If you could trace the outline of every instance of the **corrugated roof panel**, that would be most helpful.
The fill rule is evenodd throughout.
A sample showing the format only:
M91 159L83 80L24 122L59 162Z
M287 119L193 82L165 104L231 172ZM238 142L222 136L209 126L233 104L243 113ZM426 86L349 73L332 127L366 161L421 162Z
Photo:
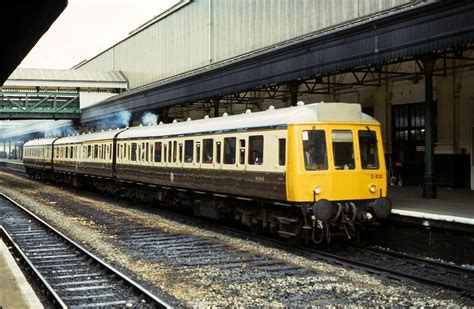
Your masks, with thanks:
M130 83L130 88L135 88L157 81L162 80L205 67L209 67L229 61L254 53L306 37L319 35L324 31L359 21L364 18L374 18L375 14L386 14L390 10L397 10L402 5L420 4L421 0L336 0L332 1L322 0L243 0L239 1L231 0L182 0L183 5L162 19L156 19L142 27L127 38L94 58L78 66L87 69L120 70L126 75Z
M76 81L109 82L127 82L127 79L119 72L108 70L95 71L79 69L77 70L66 70L44 69L17 68L10 76L8 80L45 80L68 81Z
M74 87L112 88L127 89L128 87L128 81L121 72L113 71L100 71L78 70L63 70L39 69L17 68L2 87Z

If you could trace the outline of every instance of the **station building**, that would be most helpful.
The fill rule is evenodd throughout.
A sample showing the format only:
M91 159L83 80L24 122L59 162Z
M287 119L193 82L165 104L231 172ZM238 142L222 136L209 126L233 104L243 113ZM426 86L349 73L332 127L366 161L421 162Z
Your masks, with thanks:
M173 119L199 118L207 114L218 116L224 112L239 113L246 109L263 110L272 105L278 107L291 105L300 100L307 102L332 101L361 103L365 112L374 116L382 123L389 171L407 184L422 184L424 180L425 158L426 81L428 72L432 97L430 127L433 134L432 158L437 182L440 186L474 188L474 163L472 157L474 150L474 56L472 52L473 24L465 14L472 11L472 4L467 1L405 1L399 0L375 1L314 1L265 0L247 1L184 0L134 31L125 39L93 58L79 64L77 68L93 70L119 70L128 78L131 90L121 98L109 100L85 110L82 118L87 121L93 120L98 111L101 115L123 108L129 108L138 113L148 110L156 111L164 120ZM196 80L217 71L221 74L203 84L186 85L185 81ZM295 46L302 46L298 54L292 53ZM249 65L255 66L257 70L248 70ZM238 75L238 69L247 73Z
M138 125L142 113L155 112L162 121L202 118L206 115L217 117L226 112L230 114L240 113L249 108L254 111L265 110L271 105L278 107L295 105L297 101L312 102L359 102L366 113L375 116L382 124L388 170L397 183L420 185L435 181L439 186L474 189L474 56L473 52L474 30L474 4L470 1L359 0L355 1L292 0L180 0L174 6L131 32L128 37L94 57L75 65L76 70L121 72L128 82L128 91L82 109L82 122L100 129L104 119L125 110L132 113L132 124Z

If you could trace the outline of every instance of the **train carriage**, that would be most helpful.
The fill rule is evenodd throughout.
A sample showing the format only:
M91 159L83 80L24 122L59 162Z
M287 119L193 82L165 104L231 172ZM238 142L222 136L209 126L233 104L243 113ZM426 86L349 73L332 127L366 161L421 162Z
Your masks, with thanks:
M333 231L342 231L352 238L358 229L375 218L387 218L391 210L391 204L387 197L387 181L380 125L375 119L362 113L360 104L332 103L317 103L279 109L271 108L267 111L228 116L175 123L144 126L59 139L53 145L59 156L54 159L54 170L94 178L93 186L102 191L144 201L160 201L171 206L189 208L196 214L213 218L231 217L251 227L277 233L286 238L313 237L317 233L322 237ZM106 180L97 181L97 176Z
M94 177L101 177L113 179L113 141L116 136L126 129L119 129L106 131L65 137L54 142L54 154L53 163L56 171L78 175L82 175Z
M37 139L28 141L23 145L23 162L27 173L31 176L37 176L35 175L50 173L53 169L53 143L59 138L54 138Z

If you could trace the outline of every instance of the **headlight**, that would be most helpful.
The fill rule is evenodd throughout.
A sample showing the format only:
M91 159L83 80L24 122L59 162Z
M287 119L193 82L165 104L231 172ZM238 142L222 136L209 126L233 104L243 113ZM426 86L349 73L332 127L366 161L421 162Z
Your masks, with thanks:
M321 193L321 189L320 186L316 186L314 189L314 193L318 195L319 194Z
M376 186L372 184L372 185L369 186L369 190L371 193L375 193L376 191Z

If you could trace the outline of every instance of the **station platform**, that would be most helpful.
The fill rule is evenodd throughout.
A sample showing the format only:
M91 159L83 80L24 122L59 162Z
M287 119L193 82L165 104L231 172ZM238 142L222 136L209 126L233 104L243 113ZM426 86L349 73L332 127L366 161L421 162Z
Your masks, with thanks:
M474 225L474 191L467 189L460 189L438 188L438 199L422 199L422 187L418 186L388 186L388 196L392 200L393 206L392 214L396 215L436 221L442 221L460 224L470 225Z
M10 159L0 159L0 166L1 168L13 171L20 172L25 172L25 170L23 166L23 162L22 160Z
M13 258L4 242L0 238L0 272L1 276L0 283L0 308L43 308L43 306L35 293L27 281L22 272L16 263L14 258Z
M422 187L418 186L388 186L388 194L393 204L393 215L398 216L444 222L474 226L474 191L467 189L438 188L438 199L422 199ZM24 172L24 169L22 160L6 159L0 159L0 167L11 171Z

